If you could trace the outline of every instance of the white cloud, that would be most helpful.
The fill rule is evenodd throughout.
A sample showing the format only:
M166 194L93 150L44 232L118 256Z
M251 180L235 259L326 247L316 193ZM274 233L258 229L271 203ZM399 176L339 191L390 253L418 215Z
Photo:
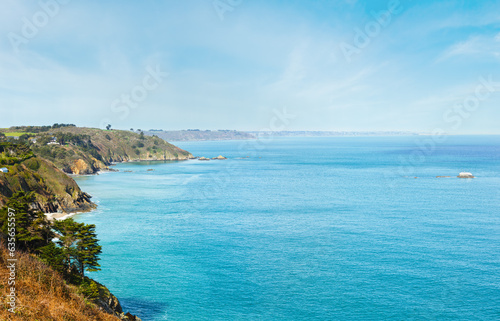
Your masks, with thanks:
M453 57L462 56L474 56L491 57L500 58L500 33L495 36L477 35L469 37L466 41L463 41L455 44L447 49L438 57L437 61L440 62L447 60Z

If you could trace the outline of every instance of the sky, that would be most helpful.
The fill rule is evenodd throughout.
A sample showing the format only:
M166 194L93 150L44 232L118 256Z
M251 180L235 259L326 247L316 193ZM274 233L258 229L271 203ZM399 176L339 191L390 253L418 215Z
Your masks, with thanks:
M174 130L187 129L390 131L442 132L452 134L500 134L500 1L358 0L183 0L106 1L88 0L42 0L38 1L2 0L0 4L0 127L19 125L47 125L55 123L73 123L79 126L104 128L107 123L118 129L136 128Z

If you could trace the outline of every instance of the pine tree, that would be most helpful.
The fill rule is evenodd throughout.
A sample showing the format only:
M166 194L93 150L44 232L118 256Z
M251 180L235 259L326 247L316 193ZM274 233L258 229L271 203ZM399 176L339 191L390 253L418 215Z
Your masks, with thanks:
M58 221L54 221L53 226L58 239L56 243L60 246L63 252L64 257L63 264L66 268L66 272L69 274L75 269L75 254L76 256L75 246L78 240L77 238L78 228L80 223L75 222L72 218L64 220Z
M53 242L49 242L49 244L44 247L40 248L39 255L40 259L57 271L64 274L66 272L64 263L65 257L64 251Z
M53 235L50 228L50 224L43 213L32 209L31 205L34 201L34 197L33 193L27 193L21 191L15 193L6 203L6 204L0 211L0 218L1 230L4 237L9 234L11 228L15 226L15 238L18 249L30 252L34 252L38 249L48 244ZM14 220L9 220L9 208L14 214Z
M78 241L77 246L77 255L80 266L80 271L83 278L84 274L84 271L87 270L91 272L100 270L100 265L98 264L99 256L102 251L102 247L98 243L97 235L95 231L95 225L91 224L88 225L82 224L78 234L79 243Z
M98 263L102 247L98 244L98 240L95 231L95 225L92 224L88 225L83 223L79 223L70 218L65 220L54 222L53 228L58 236L57 244L62 248L65 257L64 264L69 274L70 272L77 271L83 278L85 270L92 271L98 271L100 266Z

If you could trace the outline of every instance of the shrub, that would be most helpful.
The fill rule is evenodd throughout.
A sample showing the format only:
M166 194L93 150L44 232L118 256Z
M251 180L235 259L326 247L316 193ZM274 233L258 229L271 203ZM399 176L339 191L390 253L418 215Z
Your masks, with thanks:
M30 169L34 171L37 171L40 167L40 162L38 160L32 159L24 163Z

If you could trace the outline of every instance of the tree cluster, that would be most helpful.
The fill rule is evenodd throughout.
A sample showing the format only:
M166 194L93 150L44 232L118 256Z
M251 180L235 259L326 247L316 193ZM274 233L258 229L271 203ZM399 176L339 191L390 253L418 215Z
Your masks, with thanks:
M32 152L28 146L24 144L5 142L0 142L0 165L13 165L22 161L30 158L34 156L33 152Z
M46 218L43 212L34 210L32 204L34 200L33 193L16 192L0 211L0 236L5 243L14 241L17 250L33 253L53 268L69 278L79 277L83 278L85 271L98 271L100 266L98 262L101 251L95 230L95 225L76 222L72 219L50 222ZM9 216L8 211L16 213L13 217Z
M62 124L56 123L51 126L15 126L11 127L12 129L19 130L29 133L35 133L46 132L50 130L50 129L54 129L68 127L76 127L76 125L74 124Z

